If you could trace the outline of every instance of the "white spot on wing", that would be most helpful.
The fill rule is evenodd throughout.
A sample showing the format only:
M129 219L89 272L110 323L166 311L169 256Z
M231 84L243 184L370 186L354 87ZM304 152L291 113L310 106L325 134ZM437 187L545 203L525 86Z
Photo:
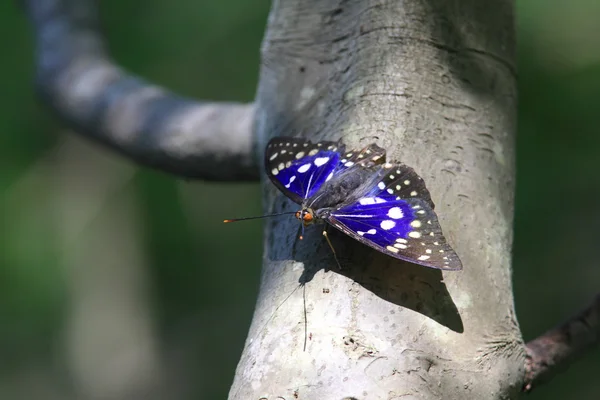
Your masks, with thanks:
M311 165L310 162L299 167L298 170L299 173L304 173L308 171L310 169Z
M302 151L301 151L297 153L295 157L297 158L295 159L299 159L301 158L306 154Z
M419 257L418 256L418 260L424 261L425 260L429 259L430 257L431 256L423 255Z
M419 238L421 237L421 233L417 231L413 231L409 232L408 236L412 238Z
M399 219L404 217L403 213L400 207L393 207L391 208L390 208L387 215L391 218L394 219Z
M389 230L395 227L396 223L394 221L390 220L385 220L380 223L381 228L385 230Z
M399 251L398 249L392 246L387 246L386 249L394 253L398 253Z
M385 188L385 184L382 182L381 181L378 185L378 188L382 190Z
M367 197L359 199L359 203L362 205L368 205L375 204L384 203L387 201L383 199L378 197Z
M327 163L330 159L330 157L319 157L314 160L314 164L318 167L319 167Z
M272 161L277 157L278 153L279 152L274 152L276 153L273 153L271 157L270 156L269 160Z
M333 170L328 176L326 179L326 181L328 181L333 177L334 173Z
M271 172L273 176L274 175L276 175L280 172L279 171L277 168L273 168Z
M376 230L375 229L371 229L365 232L361 231L357 231L357 232L360 236L364 236L366 234L372 235L376 233Z
M285 185L286 188L290 188L292 182L293 184L294 180L295 182L296 176L294 175L290 177L289 182L289 183Z

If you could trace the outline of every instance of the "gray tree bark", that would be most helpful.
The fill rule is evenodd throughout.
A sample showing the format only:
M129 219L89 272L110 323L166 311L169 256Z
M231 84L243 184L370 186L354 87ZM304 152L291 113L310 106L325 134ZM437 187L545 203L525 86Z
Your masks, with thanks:
M26 0L28 14L36 29L38 53L38 87L44 98L69 125L137 161L179 175L223 180L256 178L265 143L273 135L299 135L316 140L341 138L351 148L375 142L388 150L388 159L407 163L423 177L431 193L446 236L463 261L463 272L443 272L391 259L334 232L331 236L345 269L339 271L318 230L308 231L304 241L296 242L297 225L293 219L270 219L265 230L265 254L260 293L246 345L230 392L229 399L515 399L523 384L525 351L513 308L510 262L514 184L514 136L516 128L516 94L514 4L507 0L444 0L282 0L274 2L262 51L264 61L255 105L194 103L135 79L114 65L105 53L90 3L82 0ZM295 207L268 182L264 184L266 211L290 210ZM254 136L248 122L254 116Z
M260 150L271 136L297 134L316 140L342 138L351 149L375 142L388 150L388 160L399 160L413 167L423 177L430 190L445 233L463 261L464 271L443 273L383 256L339 234L332 239L346 269L339 271L318 229L305 233L306 240L296 244L297 229L294 221L270 219L266 226L264 262L259 299L246 345L230 393L229 399L513 399L522 387L525 352L513 305L510 262L514 185L514 138L516 127L516 83L513 2L502 0L419 0L393 1L281 0L273 4L262 52L266 63L262 70L257 99L257 133ZM295 207L268 182L264 183L266 212L290 211ZM292 117L294 110L302 110L300 119Z

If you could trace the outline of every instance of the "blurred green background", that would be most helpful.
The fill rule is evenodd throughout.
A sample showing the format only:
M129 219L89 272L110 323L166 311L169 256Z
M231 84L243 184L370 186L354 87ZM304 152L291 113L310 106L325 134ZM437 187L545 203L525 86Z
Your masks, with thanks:
M256 184L214 184L185 182L157 172L139 168L63 130L37 101L32 91L33 55L30 26L13 2L0 2L2 95L0 105L0 399L86 399L90 398L225 399L251 318L258 283L262 248L260 222L223 227L221 218L260 214L259 188ZM589 302L599 287L600 166L600 2L593 0L518 0L519 90L518 174L514 253L514 288L519 321L526 340L535 337ZM259 50L270 2L266 1L225 0L218 2L183 0L103 0L101 10L110 50L121 66L184 95L202 99L251 101L257 81ZM600 399L600 352L598 348L550 383L533 392L530 399Z

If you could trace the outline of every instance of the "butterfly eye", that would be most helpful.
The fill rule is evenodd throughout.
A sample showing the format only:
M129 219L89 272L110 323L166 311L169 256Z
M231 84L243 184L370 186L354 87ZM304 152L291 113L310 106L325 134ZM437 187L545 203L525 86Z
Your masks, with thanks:
M295 217L298 219L302 219L301 212L302 211L298 211L295 213Z
M303 219L304 222L311 222L313 220L313 216L312 213L308 212L305 212L302 219Z

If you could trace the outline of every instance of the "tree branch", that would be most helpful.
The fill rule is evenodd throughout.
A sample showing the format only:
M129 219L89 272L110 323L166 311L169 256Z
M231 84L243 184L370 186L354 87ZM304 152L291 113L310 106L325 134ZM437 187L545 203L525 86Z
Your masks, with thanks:
M176 95L127 73L113 63L106 52L104 42L98 30L99 24L95 3L91 0L25 0L24 4L29 18L35 29L37 67L36 85L43 100L67 124L81 134L96 140L140 163L185 177L220 180L253 180L258 178L258 166L254 156L252 130L254 108L253 104L221 103L199 103Z
M600 341L600 294L598 294L592 303L580 313L559 326L547 332L541 336L527 343L526 348L527 353L524 391L529 392L536 386L549 380L581 355L588 349Z

